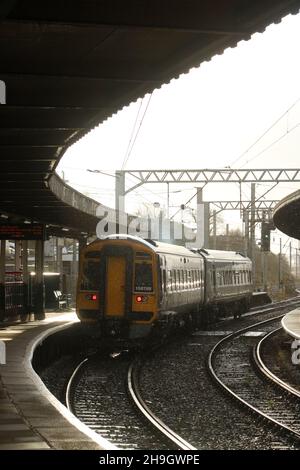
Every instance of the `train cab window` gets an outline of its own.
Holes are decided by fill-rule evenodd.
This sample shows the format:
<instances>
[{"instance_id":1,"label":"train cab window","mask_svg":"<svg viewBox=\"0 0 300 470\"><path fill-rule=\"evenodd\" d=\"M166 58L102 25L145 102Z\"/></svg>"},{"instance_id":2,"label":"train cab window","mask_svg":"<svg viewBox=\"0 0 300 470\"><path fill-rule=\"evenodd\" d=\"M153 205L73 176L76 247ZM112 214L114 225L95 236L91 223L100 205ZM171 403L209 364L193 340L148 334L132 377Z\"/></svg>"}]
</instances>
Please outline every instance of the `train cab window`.
<instances>
[{"instance_id":1,"label":"train cab window","mask_svg":"<svg viewBox=\"0 0 300 470\"><path fill-rule=\"evenodd\" d=\"M101 276L100 271L100 260L84 260L83 265L82 272L80 289L83 290L87 290L98 291L100 288L100 280Z\"/></svg>"},{"instance_id":2,"label":"train cab window","mask_svg":"<svg viewBox=\"0 0 300 470\"><path fill-rule=\"evenodd\" d=\"M152 267L152 264L148 263L135 263L135 269L134 290L137 292L149 292L153 291Z\"/></svg>"}]
</instances>

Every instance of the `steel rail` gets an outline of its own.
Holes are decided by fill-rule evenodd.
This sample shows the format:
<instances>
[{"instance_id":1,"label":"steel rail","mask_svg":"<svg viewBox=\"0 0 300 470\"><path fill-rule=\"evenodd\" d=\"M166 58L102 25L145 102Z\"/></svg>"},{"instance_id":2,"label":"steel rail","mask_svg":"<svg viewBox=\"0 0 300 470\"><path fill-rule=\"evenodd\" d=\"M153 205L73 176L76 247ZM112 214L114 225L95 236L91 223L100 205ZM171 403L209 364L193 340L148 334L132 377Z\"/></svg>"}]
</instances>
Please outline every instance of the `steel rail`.
<instances>
[{"instance_id":1,"label":"steel rail","mask_svg":"<svg viewBox=\"0 0 300 470\"><path fill-rule=\"evenodd\" d=\"M282 326L264 336L253 348L253 357L256 365L260 373L267 379L277 386L281 388L295 397L300 398L300 391L296 389L286 382L281 379L277 376L269 369L265 363L262 358L262 352L261 352L263 344L268 341L271 337L276 335L282 328Z\"/></svg>"},{"instance_id":2,"label":"steel rail","mask_svg":"<svg viewBox=\"0 0 300 470\"><path fill-rule=\"evenodd\" d=\"M138 375L139 364L137 361L133 361L129 367L128 371L127 382L128 391L132 400L136 406L138 410L157 431L161 434L180 450L195 450L197 449L190 444L172 430L161 420L152 412L146 404L141 395L139 387Z\"/></svg>"},{"instance_id":3,"label":"steel rail","mask_svg":"<svg viewBox=\"0 0 300 470\"><path fill-rule=\"evenodd\" d=\"M88 358L86 358L80 362L73 372L68 382L65 395L65 399L67 407L75 416L73 405L72 403L73 399L72 395L75 381L77 378L79 371L88 360Z\"/></svg>"},{"instance_id":4,"label":"steel rail","mask_svg":"<svg viewBox=\"0 0 300 470\"><path fill-rule=\"evenodd\" d=\"M280 319L285 315L282 314L271 319L265 320L254 324L230 334L221 339L218 343L216 343L209 353L207 364L209 373L213 379L223 391L224 391L233 399L239 403L247 409L251 410L254 414L258 415L266 421L271 423L282 430L283 430L291 435L295 438L300 439L300 432L296 431L289 426L272 417L247 401L240 396L236 393L220 379L217 373L214 368L215 357L217 353L225 343L229 342L233 339L251 330L261 326L266 325Z\"/></svg>"}]
</instances>

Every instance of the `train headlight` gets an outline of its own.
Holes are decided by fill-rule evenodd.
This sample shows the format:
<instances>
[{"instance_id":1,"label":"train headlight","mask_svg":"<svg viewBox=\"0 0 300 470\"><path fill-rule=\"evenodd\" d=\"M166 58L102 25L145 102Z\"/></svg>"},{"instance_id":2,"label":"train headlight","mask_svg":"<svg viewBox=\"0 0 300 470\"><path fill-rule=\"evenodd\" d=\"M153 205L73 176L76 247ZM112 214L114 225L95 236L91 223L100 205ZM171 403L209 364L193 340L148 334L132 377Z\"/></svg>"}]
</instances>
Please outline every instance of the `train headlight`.
<instances>
[{"instance_id":1,"label":"train headlight","mask_svg":"<svg viewBox=\"0 0 300 470\"><path fill-rule=\"evenodd\" d=\"M139 303L147 303L148 301L148 296L144 295L137 295L136 298L136 302Z\"/></svg>"}]
</instances>

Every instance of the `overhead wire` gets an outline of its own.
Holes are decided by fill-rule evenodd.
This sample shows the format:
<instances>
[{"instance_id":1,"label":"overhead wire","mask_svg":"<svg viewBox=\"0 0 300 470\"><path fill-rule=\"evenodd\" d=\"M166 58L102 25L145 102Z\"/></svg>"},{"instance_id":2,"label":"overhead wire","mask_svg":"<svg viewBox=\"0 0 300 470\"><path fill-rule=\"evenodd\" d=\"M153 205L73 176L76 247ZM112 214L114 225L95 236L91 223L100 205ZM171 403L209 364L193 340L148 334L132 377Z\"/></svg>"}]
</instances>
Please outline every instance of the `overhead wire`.
<instances>
[{"instance_id":1,"label":"overhead wire","mask_svg":"<svg viewBox=\"0 0 300 470\"><path fill-rule=\"evenodd\" d=\"M151 92L146 106L139 125L134 137L132 144L131 145L131 141L133 137L133 134L129 142L127 149L121 168L123 171L131 155L131 153L134 147L136 140L138 136L149 106L151 100L154 92ZM136 123L137 121L137 120L138 116L136 119Z\"/></svg>"},{"instance_id":2,"label":"overhead wire","mask_svg":"<svg viewBox=\"0 0 300 470\"><path fill-rule=\"evenodd\" d=\"M129 151L132 140L134 136L135 131L137 122L138 122L138 119L143 102L143 99L140 99L140 106L139 106L133 126L129 141L126 150L121 168L123 170L126 163L126 159Z\"/></svg>"},{"instance_id":3,"label":"overhead wire","mask_svg":"<svg viewBox=\"0 0 300 470\"><path fill-rule=\"evenodd\" d=\"M278 122L285 116L299 103L300 99L300 96L291 106L274 121L255 141L255 142L250 145L247 149L232 162L230 166L231 167L234 165L244 156L265 136L273 127L275 127Z\"/></svg>"},{"instance_id":4,"label":"overhead wire","mask_svg":"<svg viewBox=\"0 0 300 470\"><path fill-rule=\"evenodd\" d=\"M241 167L242 168L247 164L254 160L264 153L268 150L293 131L300 126L300 122L298 123L290 129L288 130L278 138L262 150L244 163Z\"/></svg>"}]
</instances>

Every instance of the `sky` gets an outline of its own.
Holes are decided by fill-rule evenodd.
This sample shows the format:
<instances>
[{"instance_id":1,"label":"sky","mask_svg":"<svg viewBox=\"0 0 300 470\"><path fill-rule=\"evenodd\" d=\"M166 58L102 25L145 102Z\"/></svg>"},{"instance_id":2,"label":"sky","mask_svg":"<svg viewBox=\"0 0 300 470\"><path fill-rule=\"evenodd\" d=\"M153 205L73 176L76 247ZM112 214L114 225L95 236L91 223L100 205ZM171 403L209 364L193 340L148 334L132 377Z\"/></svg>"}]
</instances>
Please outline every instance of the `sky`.
<instances>
[{"instance_id":1,"label":"sky","mask_svg":"<svg viewBox=\"0 0 300 470\"><path fill-rule=\"evenodd\" d=\"M114 206L114 177L90 173L86 169L95 169L112 174L118 169L127 169L226 168L298 168L300 161L298 156L300 141L300 66L299 55L300 33L300 15L288 15L280 24L269 26L264 33L255 33L249 41L241 41L235 48L231 48L171 82L118 112L67 150L57 169L58 173L76 189L109 206ZM134 212L145 204L160 203L161 207L166 207L167 185L152 185L144 186L127 196L126 211ZM235 184L208 184L204 190L204 199L208 201L219 200L239 200L239 187ZM194 185L174 185L170 187L171 214L196 194ZM282 183L267 194L266 199L279 199L299 188L299 183ZM238 212L227 211L222 214L225 223L232 225L240 224ZM270 184L257 184L256 190L258 196L268 191ZM250 185L242 184L243 199L250 200ZM195 207L194 197L188 205Z\"/></svg>"}]
</instances>

